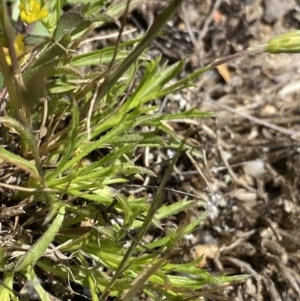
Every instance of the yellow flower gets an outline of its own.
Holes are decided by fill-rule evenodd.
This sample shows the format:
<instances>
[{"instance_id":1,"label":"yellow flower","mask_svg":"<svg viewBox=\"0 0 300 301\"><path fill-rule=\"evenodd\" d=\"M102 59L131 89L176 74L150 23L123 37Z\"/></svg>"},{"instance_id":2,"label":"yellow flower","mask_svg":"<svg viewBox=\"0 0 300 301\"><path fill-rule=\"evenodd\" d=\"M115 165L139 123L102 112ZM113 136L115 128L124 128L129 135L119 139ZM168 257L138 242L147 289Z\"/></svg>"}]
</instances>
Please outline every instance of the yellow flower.
<instances>
[{"instance_id":1,"label":"yellow flower","mask_svg":"<svg viewBox=\"0 0 300 301\"><path fill-rule=\"evenodd\" d=\"M33 0L24 0L19 6L20 13L20 17L22 21L27 23L28 24L29 24L42 19L48 16L48 11L45 7L41 8L41 4L39 1Z\"/></svg>"},{"instance_id":2,"label":"yellow flower","mask_svg":"<svg viewBox=\"0 0 300 301\"><path fill-rule=\"evenodd\" d=\"M24 35L20 34L17 34L17 35L14 42L14 46L17 58L18 58L24 54L25 52L25 46L24 39ZM11 66L11 58L9 54L9 49L4 47L3 48L3 49L7 63Z\"/></svg>"}]
</instances>

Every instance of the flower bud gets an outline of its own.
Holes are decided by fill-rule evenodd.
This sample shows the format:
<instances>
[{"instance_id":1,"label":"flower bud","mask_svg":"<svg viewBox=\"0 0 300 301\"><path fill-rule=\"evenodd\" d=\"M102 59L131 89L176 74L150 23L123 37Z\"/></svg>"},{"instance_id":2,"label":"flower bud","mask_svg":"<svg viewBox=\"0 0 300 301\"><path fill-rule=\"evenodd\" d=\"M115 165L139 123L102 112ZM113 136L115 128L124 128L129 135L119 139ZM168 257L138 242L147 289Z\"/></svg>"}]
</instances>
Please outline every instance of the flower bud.
<instances>
[{"instance_id":1,"label":"flower bud","mask_svg":"<svg viewBox=\"0 0 300 301\"><path fill-rule=\"evenodd\" d=\"M264 52L273 53L273 54L284 53L300 53L300 30L296 30L291 32L280 35L269 40L264 46Z\"/></svg>"}]
</instances>

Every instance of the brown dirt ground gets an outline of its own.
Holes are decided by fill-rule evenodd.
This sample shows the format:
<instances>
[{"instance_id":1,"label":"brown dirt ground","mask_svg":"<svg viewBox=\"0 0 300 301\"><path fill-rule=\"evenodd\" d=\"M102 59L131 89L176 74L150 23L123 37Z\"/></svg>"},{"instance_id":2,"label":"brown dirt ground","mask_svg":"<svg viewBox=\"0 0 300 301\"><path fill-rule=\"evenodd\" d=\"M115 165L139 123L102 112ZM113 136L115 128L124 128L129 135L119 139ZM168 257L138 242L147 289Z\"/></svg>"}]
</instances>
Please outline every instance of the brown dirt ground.
<instances>
[{"instance_id":1,"label":"brown dirt ground","mask_svg":"<svg viewBox=\"0 0 300 301\"><path fill-rule=\"evenodd\" d=\"M217 118L187 122L172 123L173 130L183 135L189 127L193 129L192 138L200 144L196 149L202 153L202 158L191 159L188 155L182 155L175 169L175 173L169 183L170 188L193 194L206 201L210 217L199 228L187 244L191 246L189 256L196 257L207 253L202 265L215 274L247 274L252 275L245 281L213 292L208 288L206 294L208 300L290 300L300 300L300 258L299 219L300 184L298 171L300 166L299 141L300 118L299 113L300 62L299 55L270 55L266 54L240 58L206 74L195 82L195 87L161 100L161 109L167 112L176 112L196 107L201 110L218 112ZM185 0L178 14L165 27L166 34L155 41L150 51L152 55L163 53L165 59L172 62L185 58L187 63L181 77L202 66L251 46L262 44L275 35L299 28L300 22L300 3L293 0L215 0ZM130 17L131 26L144 30L167 1L148 1L134 10ZM157 151L152 153L149 166L168 156ZM167 202L173 202L183 196L170 191L166 196ZM159 181L150 180L147 184L158 185ZM176 219L165 223L178 225ZM165 168L155 170L162 174Z\"/></svg>"}]
</instances>

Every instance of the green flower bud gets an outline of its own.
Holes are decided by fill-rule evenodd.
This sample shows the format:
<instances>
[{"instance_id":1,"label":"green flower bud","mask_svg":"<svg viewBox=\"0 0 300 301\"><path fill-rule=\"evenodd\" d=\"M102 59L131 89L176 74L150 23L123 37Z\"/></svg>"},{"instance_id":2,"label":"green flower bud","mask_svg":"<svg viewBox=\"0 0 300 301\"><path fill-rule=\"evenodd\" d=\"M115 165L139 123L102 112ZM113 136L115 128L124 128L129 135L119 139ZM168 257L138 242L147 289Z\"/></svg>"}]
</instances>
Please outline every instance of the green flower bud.
<instances>
[{"instance_id":1,"label":"green flower bud","mask_svg":"<svg viewBox=\"0 0 300 301\"><path fill-rule=\"evenodd\" d=\"M300 53L300 30L296 30L291 32L280 35L269 40L264 46L264 52L273 53L273 54L284 53Z\"/></svg>"},{"instance_id":2,"label":"green flower bud","mask_svg":"<svg viewBox=\"0 0 300 301\"><path fill-rule=\"evenodd\" d=\"M53 13L54 12L50 13L49 14L46 18L45 17L42 21L44 26L48 29L50 33L54 32L55 29L57 24L57 17L55 12Z\"/></svg>"}]
</instances>

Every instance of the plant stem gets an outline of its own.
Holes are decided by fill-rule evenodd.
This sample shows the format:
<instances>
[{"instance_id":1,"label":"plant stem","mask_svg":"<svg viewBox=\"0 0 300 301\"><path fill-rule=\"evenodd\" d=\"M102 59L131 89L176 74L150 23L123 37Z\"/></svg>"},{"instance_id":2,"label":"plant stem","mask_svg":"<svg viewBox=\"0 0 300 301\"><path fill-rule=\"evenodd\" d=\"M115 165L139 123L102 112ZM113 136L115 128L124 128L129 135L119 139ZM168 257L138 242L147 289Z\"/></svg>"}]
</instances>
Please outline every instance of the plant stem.
<instances>
[{"instance_id":1,"label":"plant stem","mask_svg":"<svg viewBox=\"0 0 300 301\"><path fill-rule=\"evenodd\" d=\"M214 68L218 66L228 62L244 56L253 55L263 53L265 49L265 45L259 45L259 46L248 48L244 50L238 52L232 55L228 56L213 63L209 65L210 69Z\"/></svg>"}]
</instances>

